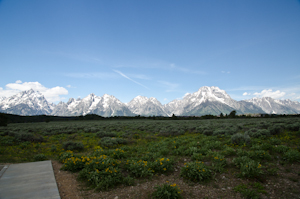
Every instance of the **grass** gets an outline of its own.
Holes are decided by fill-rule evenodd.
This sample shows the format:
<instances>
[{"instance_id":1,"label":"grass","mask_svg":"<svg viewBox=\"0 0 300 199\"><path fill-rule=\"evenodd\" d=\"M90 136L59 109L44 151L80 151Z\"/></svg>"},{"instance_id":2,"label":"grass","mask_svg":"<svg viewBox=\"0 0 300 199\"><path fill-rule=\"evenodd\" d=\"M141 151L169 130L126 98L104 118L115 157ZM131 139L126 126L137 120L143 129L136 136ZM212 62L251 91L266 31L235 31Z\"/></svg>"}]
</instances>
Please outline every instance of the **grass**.
<instances>
[{"instance_id":1,"label":"grass","mask_svg":"<svg viewBox=\"0 0 300 199\"><path fill-rule=\"evenodd\" d=\"M85 182L91 188L97 190L112 190L117 187L124 186L131 186L142 180L147 182L154 180L160 176L172 176L178 169L178 178L183 177L188 184L196 187L198 183L207 185L211 184L212 188L219 189L223 187L212 186L219 178L218 176L226 174L233 176L235 181L246 181L250 180L252 184L235 185L234 193L238 193L247 198L259 198L262 194L266 194L264 187L257 183L264 182L269 179L282 177L281 172L298 176L300 170L291 169L291 164L299 167L300 155L299 149L300 137L298 131L287 130L278 126L272 129L273 135L257 137L243 136L248 129L261 128L261 122L272 124L281 122L281 126L299 122L298 118L279 119L250 119L194 121L146 121L142 120L128 121L96 121L60 122L21 124L10 124L6 127L0 127L0 162L20 163L48 159L58 160L64 164L62 169L79 173L80 179ZM207 135L198 129L214 129L215 132L221 132L225 125L227 134ZM165 184L156 190L168 190L173 193L174 189ZM286 177L292 182L297 183L298 179L294 177ZM20 140L19 132L21 132L24 140ZM182 193L191 194L191 191L183 191ZM232 130L238 134L231 135Z\"/></svg>"}]
</instances>

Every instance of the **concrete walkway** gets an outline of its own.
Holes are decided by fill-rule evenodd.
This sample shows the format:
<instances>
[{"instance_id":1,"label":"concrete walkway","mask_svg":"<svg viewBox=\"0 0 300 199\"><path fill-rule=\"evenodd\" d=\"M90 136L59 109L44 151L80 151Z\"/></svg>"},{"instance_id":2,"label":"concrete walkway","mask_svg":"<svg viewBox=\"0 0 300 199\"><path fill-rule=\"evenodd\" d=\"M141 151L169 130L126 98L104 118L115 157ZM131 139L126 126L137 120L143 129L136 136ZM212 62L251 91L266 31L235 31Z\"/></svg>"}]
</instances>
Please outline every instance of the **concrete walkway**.
<instances>
[{"instance_id":1,"label":"concrete walkway","mask_svg":"<svg viewBox=\"0 0 300 199\"><path fill-rule=\"evenodd\" d=\"M60 197L53 170L52 165L50 160L47 161L33 162L28 163L14 164L4 166L0 172L0 199L60 199Z\"/></svg>"}]
</instances>

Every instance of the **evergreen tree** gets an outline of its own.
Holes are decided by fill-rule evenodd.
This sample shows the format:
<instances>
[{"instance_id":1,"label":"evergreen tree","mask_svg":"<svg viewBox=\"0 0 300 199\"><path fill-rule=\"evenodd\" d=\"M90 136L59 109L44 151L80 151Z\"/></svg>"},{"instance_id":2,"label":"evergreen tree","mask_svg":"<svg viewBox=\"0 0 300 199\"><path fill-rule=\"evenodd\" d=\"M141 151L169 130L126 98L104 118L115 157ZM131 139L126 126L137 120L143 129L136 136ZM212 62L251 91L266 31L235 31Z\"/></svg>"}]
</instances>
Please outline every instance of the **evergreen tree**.
<instances>
[{"instance_id":1,"label":"evergreen tree","mask_svg":"<svg viewBox=\"0 0 300 199\"><path fill-rule=\"evenodd\" d=\"M7 126L8 120L8 119L5 115L5 114L0 113L0 126Z\"/></svg>"},{"instance_id":2,"label":"evergreen tree","mask_svg":"<svg viewBox=\"0 0 300 199\"><path fill-rule=\"evenodd\" d=\"M235 118L236 114L236 111L234 110L230 112L229 117L231 118Z\"/></svg>"}]
</instances>

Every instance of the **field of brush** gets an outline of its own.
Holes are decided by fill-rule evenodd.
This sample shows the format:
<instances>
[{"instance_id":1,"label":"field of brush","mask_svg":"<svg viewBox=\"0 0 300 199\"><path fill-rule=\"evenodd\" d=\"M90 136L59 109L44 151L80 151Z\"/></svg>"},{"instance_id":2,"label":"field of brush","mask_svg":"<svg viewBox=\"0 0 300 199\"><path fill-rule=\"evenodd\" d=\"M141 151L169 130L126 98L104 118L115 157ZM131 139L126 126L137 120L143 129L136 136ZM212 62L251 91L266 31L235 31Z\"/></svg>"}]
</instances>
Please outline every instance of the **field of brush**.
<instances>
[{"instance_id":1,"label":"field of brush","mask_svg":"<svg viewBox=\"0 0 300 199\"><path fill-rule=\"evenodd\" d=\"M133 187L145 183L151 183L155 185L148 188L147 196L140 198L198 198L200 193L202 197L247 198L298 198L300 194L300 147L300 118L253 118L249 119L234 119L182 120L170 120L166 121L150 120L72 121L10 124L6 127L0 127L0 163L16 163L38 161L50 159L60 161L63 165L61 169L76 173L78 173L78 180L85 182L88 187L96 191L107 192L129 186Z\"/></svg>"}]
</instances>

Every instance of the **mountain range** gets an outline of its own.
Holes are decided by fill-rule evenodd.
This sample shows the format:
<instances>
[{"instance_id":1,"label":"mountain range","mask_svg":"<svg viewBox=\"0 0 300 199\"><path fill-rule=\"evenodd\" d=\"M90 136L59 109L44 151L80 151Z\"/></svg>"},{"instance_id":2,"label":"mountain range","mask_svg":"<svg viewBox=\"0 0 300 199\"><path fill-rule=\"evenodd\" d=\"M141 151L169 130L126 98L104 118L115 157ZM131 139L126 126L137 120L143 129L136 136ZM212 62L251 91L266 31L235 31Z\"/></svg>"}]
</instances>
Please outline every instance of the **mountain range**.
<instances>
[{"instance_id":1,"label":"mountain range","mask_svg":"<svg viewBox=\"0 0 300 199\"><path fill-rule=\"evenodd\" d=\"M24 91L9 97L0 97L0 112L22 115L38 115L75 116L90 114L97 114L105 117L116 116L134 116L138 115L149 116L171 116L174 114L177 116L198 116L210 114L215 115L219 115L220 113L227 114L234 110L239 114L263 113L272 114L300 114L300 102L288 100L278 100L267 97L238 101L232 99L225 91L213 86L211 87L205 86L193 93L188 93L181 99L176 99L164 105L163 105L154 97L149 98L142 96L138 96L127 103L122 102L112 95L105 94L101 97L94 94L93 93L82 99L69 98L68 102L61 102L56 105L47 101L41 93L32 89Z\"/></svg>"}]
</instances>

